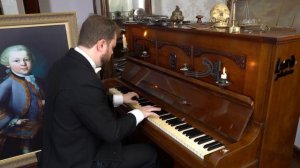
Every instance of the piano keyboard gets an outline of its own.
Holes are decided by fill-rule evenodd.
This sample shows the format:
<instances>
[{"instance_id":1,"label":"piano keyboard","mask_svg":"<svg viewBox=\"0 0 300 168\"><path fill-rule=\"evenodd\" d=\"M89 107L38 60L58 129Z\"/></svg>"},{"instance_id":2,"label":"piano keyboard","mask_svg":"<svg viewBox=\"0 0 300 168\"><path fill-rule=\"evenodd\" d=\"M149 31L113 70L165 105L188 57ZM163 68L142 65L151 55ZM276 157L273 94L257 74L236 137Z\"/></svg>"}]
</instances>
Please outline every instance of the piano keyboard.
<instances>
[{"instance_id":1,"label":"piano keyboard","mask_svg":"<svg viewBox=\"0 0 300 168\"><path fill-rule=\"evenodd\" d=\"M147 120L156 126L161 130L170 136L202 159L204 159L204 156L211 153L221 149L225 147L222 143L214 139L210 136L205 134L201 131L197 129L186 123L179 118L172 114L162 109L161 111L155 112L160 116L159 118L155 117L148 117ZM141 106L150 105L154 106L156 105L144 97L140 97L136 100L140 103L136 105L132 105L132 108L138 108ZM131 90L129 90L125 87L120 87L116 88L109 88L110 93L115 94L119 94L126 93Z\"/></svg>"}]
</instances>

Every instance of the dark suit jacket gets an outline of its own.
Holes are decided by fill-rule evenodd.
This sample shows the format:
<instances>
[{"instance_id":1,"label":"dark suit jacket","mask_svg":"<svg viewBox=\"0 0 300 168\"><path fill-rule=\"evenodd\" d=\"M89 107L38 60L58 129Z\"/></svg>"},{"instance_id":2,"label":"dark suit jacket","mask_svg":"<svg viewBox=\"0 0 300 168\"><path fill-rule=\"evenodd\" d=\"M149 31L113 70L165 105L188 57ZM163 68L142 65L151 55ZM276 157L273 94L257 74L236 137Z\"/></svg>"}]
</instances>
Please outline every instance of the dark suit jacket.
<instances>
[{"instance_id":1,"label":"dark suit jacket","mask_svg":"<svg viewBox=\"0 0 300 168\"><path fill-rule=\"evenodd\" d=\"M65 56L55 64L48 75L47 88L47 92L45 108L44 131L42 154L42 158L41 162L43 168L89 168L94 160L99 160L122 161L122 146L120 141L125 137L132 133L136 126L136 120L133 114L129 114L122 118L116 118L114 114L113 109L110 105L106 90L90 64L84 57L73 49L70 49Z\"/></svg>"}]
</instances>

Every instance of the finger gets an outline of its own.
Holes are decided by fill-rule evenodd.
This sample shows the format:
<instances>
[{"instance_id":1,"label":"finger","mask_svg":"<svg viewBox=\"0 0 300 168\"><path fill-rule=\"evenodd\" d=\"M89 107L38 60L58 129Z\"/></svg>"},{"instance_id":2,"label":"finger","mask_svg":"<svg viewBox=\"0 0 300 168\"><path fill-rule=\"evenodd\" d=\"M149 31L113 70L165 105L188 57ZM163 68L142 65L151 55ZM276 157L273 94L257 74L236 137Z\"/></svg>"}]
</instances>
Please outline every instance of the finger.
<instances>
[{"instance_id":1,"label":"finger","mask_svg":"<svg viewBox=\"0 0 300 168\"><path fill-rule=\"evenodd\" d=\"M161 109L162 108L149 105L145 105L147 106L143 106L146 110L151 111L161 111Z\"/></svg>"},{"instance_id":2,"label":"finger","mask_svg":"<svg viewBox=\"0 0 300 168\"><path fill-rule=\"evenodd\" d=\"M138 104L138 101L134 100L132 100L131 99L130 104Z\"/></svg>"},{"instance_id":3,"label":"finger","mask_svg":"<svg viewBox=\"0 0 300 168\"><path fill-rule=\"evenodd\" d=\"M132 96L132 97L136 97L139 98L139 95L137 93L133 92L131 92Z\"/></svg>"},{"instance_id":4,"label":"finger","mask_svg":"<svg viewBox=\"0 0 300 168\"><path fill-rule=\"evenodd\" d=\"M150 111L149 116L155 117L159 117L159 115L153 112L151 112Z\"/></svg>"},{"instance_id":5,"label":"finger","mask_svg":"<svg viewBox=\"0 0 300 168\"><path fill-rule=\"evenodd\" d=\"M161 108L159 107L149 106L149 110L152 111L161 111Z\"/></svg>"}]
</instances>

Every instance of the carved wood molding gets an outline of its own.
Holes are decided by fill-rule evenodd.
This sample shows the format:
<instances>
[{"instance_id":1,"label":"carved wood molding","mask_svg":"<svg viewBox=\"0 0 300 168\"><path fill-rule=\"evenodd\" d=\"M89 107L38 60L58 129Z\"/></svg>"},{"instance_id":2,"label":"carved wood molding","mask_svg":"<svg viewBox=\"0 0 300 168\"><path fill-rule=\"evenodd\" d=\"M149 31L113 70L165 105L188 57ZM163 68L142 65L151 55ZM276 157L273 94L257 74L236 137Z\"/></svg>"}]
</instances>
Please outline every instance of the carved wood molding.
<instances>
[{"instance_id":1,"label":"carved wood molding","mask_svg":"<svg viewBox=\"0 0 300 168\"><path fill-rule=\"evenodd\" d=\"M193 51L195 57L201 56L205 54L213 54L219 56L223 56L228 58L234 61L241 69L245 69L246 67L246 56L242 55L237 55L235 54L222 51L208 49L198 48L194 48Z\"/></svg>"},{"instance_id":2,"label":"carved wood molding","mask_svg":"<svg viewBox=\"0 0 300 168\"><path fill-rule=\"evenodd\" d=\"M186 55L191 56L191 46L181 45L174 43L167 42L157 41L157 48L160 49L165 46L172 46L182 49L185 53Z\"/></svg>"}]
</instances>

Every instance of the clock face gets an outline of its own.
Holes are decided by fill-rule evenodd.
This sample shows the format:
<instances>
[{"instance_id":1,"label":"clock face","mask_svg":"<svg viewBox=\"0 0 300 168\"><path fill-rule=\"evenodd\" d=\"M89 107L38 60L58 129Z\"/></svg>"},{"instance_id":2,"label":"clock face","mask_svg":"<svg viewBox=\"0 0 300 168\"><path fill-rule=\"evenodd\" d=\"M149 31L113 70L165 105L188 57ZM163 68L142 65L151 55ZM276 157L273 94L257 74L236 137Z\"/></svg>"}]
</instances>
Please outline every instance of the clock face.
<instances>
[{"instance_id":1,"label":"clock face","mask_svg":"<svg viewBox=\"0 0 300 168\"><path fill-rule=\"evenodd\" d=\"M222 3L218 3L220 4L216 4L211 10L210 13L211 21L215 23L215 27L227 27L228 25L228 21L230 16L230 12L227 6L228 5L226 5Z\"/></svg>"}]
</instances>

